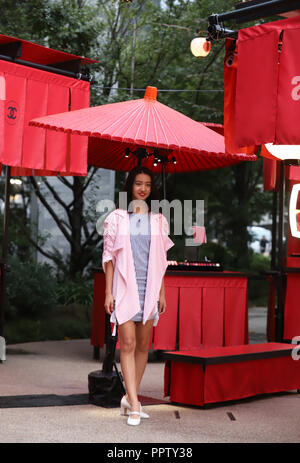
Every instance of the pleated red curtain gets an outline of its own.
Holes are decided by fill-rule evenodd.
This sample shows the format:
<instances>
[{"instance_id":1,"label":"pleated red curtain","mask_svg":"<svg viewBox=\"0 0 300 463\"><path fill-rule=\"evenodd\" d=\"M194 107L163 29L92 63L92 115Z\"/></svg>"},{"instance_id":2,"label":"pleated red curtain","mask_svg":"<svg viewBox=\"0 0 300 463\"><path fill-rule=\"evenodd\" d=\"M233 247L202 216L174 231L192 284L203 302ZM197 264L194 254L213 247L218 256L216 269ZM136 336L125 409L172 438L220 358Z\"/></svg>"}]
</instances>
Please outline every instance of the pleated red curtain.
<instances>
[{"instance_id":1,"label":"pleated red curtain","mask_svg":"<svg viewBox=\"0 0 300 463\"><path fill-rule=\"evenodd\" d=\"M35 175L87 175L87 137L77 137L71 140L69 134L37 130L27 124L32 118L77 109L88 107L90 102L89 83L12 63L0 60L0 80L1 84L0 97L0 131L0 163L12 167L11 175L32 175L32 168Z\"/></svg>"},{"instance_id":2,"label":"pleated red curtain","mask_svg":"<svg viewBox=\"0 0 300 463\"><path fill-rule=\"evenodd\" d=\"M235 106L235 121L234 136L235 142L238 147L248 146L253 144L258 145L265 143L286 144L300 144L299 119L300 121L300 79L299 75L300 59L300 16L289 19L277 21L239 30L237 43L238 59Z\"/></svg>"}]
</instances>

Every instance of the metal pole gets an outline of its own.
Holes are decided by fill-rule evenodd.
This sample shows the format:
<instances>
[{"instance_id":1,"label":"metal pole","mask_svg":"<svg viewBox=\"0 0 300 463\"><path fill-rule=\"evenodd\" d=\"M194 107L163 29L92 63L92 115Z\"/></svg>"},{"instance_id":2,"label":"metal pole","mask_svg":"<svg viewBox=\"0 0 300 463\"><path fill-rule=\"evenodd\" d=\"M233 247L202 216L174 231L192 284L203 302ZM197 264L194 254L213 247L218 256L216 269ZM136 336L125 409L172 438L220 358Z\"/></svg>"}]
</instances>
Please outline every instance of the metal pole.
<instances>
[{"instance_id":1,"label":"metal pole","mask_svg":"<svg viewBox=\"0 0 300 463\"><path fill-rule=\"evenodd\" d=\"M284 309L284 280L283 267L284 261L283 249L284 227L284 213L285 191L285 165L283 160L280 164L280 181L279 204L279 217L278 240L278 267L277 290L277 306L275 316L276 342L282 342L283 338Z\"/></svg>"},{"instance_id":2,"label":"metal pole","mask_svg":"<svg viewBox=\"0 0 300 463\"><path fill-rule=\"evenodd\" d=\"M211 15L208 19L210 25L214 25L226 21L230 20L235 19L237 23L245 22L253 20L286 12L291 11L300 7L300 0L271 0L265 2L248 6L243 7L243 5L239 6L236 10L224 13Z\"/></svg>"},{"instance_id":3,"label":"metal pole","mask_svg":"<svg viewBox=\"0 0 300 463\"><path fill-rule=\"evenodd\" d=\"M6 281L7 259L8 237L8 230L9 208L10 185L11 171L11 166L6 166L5 179L5 195L4 218L3 236L2 249L1 272L1 276L0 301L0 336L3 336L4 330L4 315L6 300Z\"/></svg>"},{"instance_id":4,"label":"metal pole","mask_svg":"<svg viewBox=\"0 0 300 463\"><path fill-rule=\"evenodd\" d=\"M277 247L277 211L278 195L276 191L273 191L272 213L272 240L271 261L271 268L273 271L276 267Z\"/></svg>"},{"instance_id":5,"label":"metal pole","mask_svg":"<svg viewBox=\"0 0 300 463\"><path fill-rule=\"evenodd\" d=\"M162 161L162 179L163 195L163 199L166 199L166 180L165 167L165 163L163 158Z\"/></svg>"},{"instance_id":6,"label":"metal pole","mask_svg":"<svg viewBox=\"0 0 300 463\"><path fill-rule=\"evenodd\" d=\"M25 66L37 69L48 72L51 72L57 74L62 75L80 80L89 81L90 81L90 76L88 76L84 74L71 72L72 71L63 70L59 70L61 69L51 66L47 65L43 65L31 62L16 58L13 58L9 56L0 54L0 60L11 62Z\"/></svg>"}]
</instances>

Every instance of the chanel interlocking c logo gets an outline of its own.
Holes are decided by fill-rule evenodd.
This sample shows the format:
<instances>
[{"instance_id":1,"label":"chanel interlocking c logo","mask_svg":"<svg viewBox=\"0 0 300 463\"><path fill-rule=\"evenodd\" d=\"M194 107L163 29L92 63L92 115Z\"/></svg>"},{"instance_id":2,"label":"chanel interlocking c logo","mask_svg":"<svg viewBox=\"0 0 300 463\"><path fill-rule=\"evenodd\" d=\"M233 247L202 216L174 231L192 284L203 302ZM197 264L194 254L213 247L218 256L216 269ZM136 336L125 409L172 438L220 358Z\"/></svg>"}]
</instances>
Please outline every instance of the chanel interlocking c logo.
<instances>
[{"instance_id":1,"label":"chanel interlocking c logo","mask_svg":"<svg viewBox=\"0 0 300 463\"><path fill-rule=\"evenodd\" d=\"M12 100L11 100L7 102L6 107L6 122L10 125L15 125L17 122L19 118L19 106L17 102Z\"/></svg>"},{"instance_id":2,"label":"chanel interlocking c logo","mask_svg":"<svg viewBox=\"0 0 300 463\"><path fill-rule=\"evenodd\" d=\"M16 119L17 116L14 114L17 112L17 108L13 107L14 106L9 106L8 109L8 113L7 117L10 119Z\"/></svg>"}]
</instances>

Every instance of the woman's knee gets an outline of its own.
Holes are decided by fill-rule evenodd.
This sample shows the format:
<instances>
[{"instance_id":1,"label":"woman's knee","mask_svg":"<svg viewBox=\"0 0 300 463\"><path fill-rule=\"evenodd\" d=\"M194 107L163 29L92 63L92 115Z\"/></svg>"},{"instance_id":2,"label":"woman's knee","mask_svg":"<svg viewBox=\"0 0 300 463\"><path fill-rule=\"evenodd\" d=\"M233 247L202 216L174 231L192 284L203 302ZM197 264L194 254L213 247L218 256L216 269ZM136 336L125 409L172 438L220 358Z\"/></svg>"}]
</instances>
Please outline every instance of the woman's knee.
<instances>
[{"instance_id":1,"label":"woman's knee","mask_svg":"<svg viewBox=\"0 0 300 463\"><path fill-rule=\"evenodd\" d=\"M128 336L126 336L120 339L120 347L122 352L126 353L130 353L134 352L136 346L136 342L134 337Z\"/></svg>"},{"instance_id":2,"label":"woman's knee","mask_svg":"<svg viewBox=\"0 0 300 463\"><path fill-rule=\"evenodd\" d=\"M149 347L149 339L145 339L141 338L142 339L138 339L136 345L136 350L137 350L143 353L148 353Z\"/></svg>"}]
</instances>

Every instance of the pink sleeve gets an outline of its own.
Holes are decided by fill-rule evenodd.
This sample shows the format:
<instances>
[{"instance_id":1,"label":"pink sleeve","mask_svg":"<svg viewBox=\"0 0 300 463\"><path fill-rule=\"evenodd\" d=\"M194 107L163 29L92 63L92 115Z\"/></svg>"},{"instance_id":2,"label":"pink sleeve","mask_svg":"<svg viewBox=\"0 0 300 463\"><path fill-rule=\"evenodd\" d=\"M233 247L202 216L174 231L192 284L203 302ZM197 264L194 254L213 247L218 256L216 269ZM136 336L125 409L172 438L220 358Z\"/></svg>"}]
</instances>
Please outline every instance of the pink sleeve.
<instances>
[{"instance_id":1,"label":"pink sleeve","mask_svg":"<svg viewBox=\"0 0 300 463\"><path fill-rule=\"evenodd\" d=\"M105 263L111 260L115 266L115 257L113 251L113 246L115 241L116 233L116 219L115 214L110 213L106 218L104 222L103 244L102 265L104 272L106 271Z\"/></svg>"}]
</instances>

